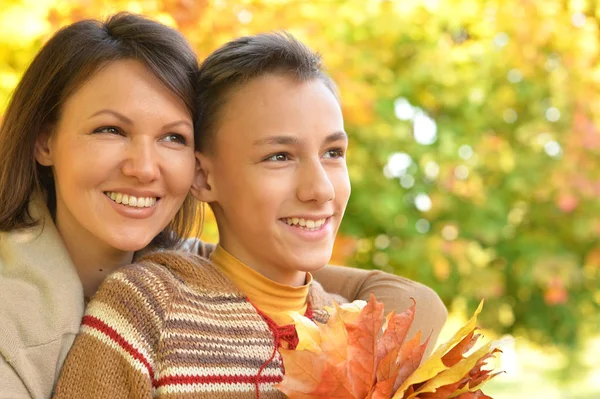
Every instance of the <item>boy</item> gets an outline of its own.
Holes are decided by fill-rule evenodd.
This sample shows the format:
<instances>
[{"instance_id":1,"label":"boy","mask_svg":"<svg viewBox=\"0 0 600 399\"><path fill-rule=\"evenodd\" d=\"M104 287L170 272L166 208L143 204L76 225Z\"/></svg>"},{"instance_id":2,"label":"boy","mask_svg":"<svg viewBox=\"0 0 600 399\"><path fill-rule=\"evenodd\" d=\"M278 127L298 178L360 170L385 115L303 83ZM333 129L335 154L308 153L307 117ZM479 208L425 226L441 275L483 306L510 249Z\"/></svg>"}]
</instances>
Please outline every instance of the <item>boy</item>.
<instances>
[{"instance_id":1,"label":"boy","mask_svg":"<svg viewBox=\"0 0 600 399\"><path fill-rule=\"evenodd\" d=\"M325 323L328 316L323 306L331 304L332 298L312 278L310 273L324 266L330 259L334 240L351 192L345 158L347 138L335 85L321 69L319 57L288 34L266 34L234 40L215 52L204 62L199 75L199 116L195 122L198 168L192 192L198 200L209 203L215 215L219 230L219 244L208 262L197 256L172 251L148 255L138 264L118 271L107 279L89 305L81 330L64 366L55 397L142 397L149 396L209 398L230 397L285 397L272 386L283 379L284 370L278 348L295 348L298 340L291 317L293 311Z\"/></svg>"}]
</instances>

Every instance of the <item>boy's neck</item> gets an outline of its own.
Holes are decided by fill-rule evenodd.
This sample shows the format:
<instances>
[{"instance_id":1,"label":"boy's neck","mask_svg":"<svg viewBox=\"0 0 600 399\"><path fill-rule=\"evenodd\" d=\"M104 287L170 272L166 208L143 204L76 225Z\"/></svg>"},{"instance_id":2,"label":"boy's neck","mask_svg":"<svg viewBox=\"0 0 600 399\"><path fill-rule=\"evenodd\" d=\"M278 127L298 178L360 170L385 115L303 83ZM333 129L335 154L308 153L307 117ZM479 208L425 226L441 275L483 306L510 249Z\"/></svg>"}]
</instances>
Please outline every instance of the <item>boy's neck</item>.
<instances>
[{"instance_id":1,"label":"boy's neck","mask_svg":"<svg viewBox=\"0 0 600 399\"><path fill-rule=\"evenodd\" d=\"M232 256L237 260L268 279L278 284L294 287L300 287L306 284L307 278L307 272L303 271L279 268L272 265L267 265L252 261L251 257L246 255L241 251L234 251L228 246L220 242L219 245L226 253Z\"/></svg>"},{"instance_id":2,"label":"boy's neck","mask_svg":"<svg viewBox=\"0 0 600 399\"><path fill-rule=\"evenodd\" d=\"M304 279L299 286L284 285L272 280L251 268L229 253L219 245L210 257L211 262L237 286L250 302L280 325L289 324L293 322L291 315L292 311L302 314L306 311L308 295L312 278L309 273L304 273Z\"/></svg>"}]
</instances>

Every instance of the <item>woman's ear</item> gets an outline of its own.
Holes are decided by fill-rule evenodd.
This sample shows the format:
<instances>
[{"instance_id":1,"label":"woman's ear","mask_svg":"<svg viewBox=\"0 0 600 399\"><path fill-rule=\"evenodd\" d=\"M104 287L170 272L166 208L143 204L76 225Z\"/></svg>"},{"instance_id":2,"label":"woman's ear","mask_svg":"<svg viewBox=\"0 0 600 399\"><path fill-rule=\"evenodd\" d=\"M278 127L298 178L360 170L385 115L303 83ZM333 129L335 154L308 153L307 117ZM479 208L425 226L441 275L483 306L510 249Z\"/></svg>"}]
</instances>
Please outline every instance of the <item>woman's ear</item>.
<instances>
[{"instance_id":1,"label":"woman's ear","mask_svg":"<svg viewBox=\"0 0 600 399\"><path fill-rule=\"evenodd\" d=\"M35 147L35 158L38 163L44 166L52 166L53 162L51 149L50 142L51 134L49 130L45 130L39 134L36 140Z\"/></svg>"},{"instance_id":2,"label":"woman's ear","mask_svg":"<svg viewBox=\"0 0 600 399\"><path fill-rule=\"evenodd\" d=\"M215 185L213 183L214 174L212 172L212 163L210 157L207 156L199 152L196 152L196 167L194 180L191 189L191 193L197 200L208 203L217 202L217 194Z\"/></svg>"}]
</instances>

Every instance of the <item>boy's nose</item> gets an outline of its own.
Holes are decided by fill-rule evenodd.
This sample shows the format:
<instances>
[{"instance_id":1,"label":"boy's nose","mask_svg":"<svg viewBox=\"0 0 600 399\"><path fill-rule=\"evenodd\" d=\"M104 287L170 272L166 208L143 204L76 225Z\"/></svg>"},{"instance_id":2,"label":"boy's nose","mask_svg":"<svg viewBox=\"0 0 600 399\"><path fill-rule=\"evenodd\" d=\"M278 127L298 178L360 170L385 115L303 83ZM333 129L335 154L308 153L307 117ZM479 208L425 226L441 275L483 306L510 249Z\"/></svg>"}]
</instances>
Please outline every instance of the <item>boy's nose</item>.
<instances>
[{"instance_id":1,"label":"boy's nose","mask_svg":"<svg viewBox=\"0 0 600 399\"><path fill-rule=\"evenodd\" d=\"M326 171L318 160L313 162L308 162L300 168L300 173L297 191L297 196L300 201L305 202L313 201L322 204L327 202L333 200L335 195L334 188Z\"/></svg>"}]
</instances>

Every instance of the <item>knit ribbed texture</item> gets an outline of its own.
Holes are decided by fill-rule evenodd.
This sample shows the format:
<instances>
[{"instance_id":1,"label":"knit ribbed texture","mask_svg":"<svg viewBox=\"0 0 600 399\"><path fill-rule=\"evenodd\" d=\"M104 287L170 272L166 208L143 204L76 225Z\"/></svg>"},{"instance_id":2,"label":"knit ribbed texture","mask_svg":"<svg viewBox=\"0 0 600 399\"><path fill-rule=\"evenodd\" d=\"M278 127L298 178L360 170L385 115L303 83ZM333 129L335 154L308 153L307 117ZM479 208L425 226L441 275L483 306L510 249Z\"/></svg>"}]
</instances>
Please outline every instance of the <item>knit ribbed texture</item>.
<instances>
[{"instance_id":1,"label":"knit ribbed texture","mask_svg":"<svg viewBox=\"0 0 600 399\"><path fill-rule=\"evenodd\" d=\"M289 324L293 323L292 313L305 314L307 307L307 298L312 281L311 273L306 273L305 285L299 286L292 286L279 283L264 276L239 260L225 250L222 246L218 245L216 249L210 254L209 260L233 283L238 287L255 306L279 324Z\"/></svg>"},{"instance_id":2,"label":"knit ribbed texture","mask_svg":"<svg viewBox=\"0 0 600 399\"><path fill-rule=\"evenodd\" d=\"M277 349L282 345L294 348L298 340L294 328L289 326L278 326L250 303L244 294L213 265L200 257L179 252L163 252L145 256L140 263L122 269L107 278L89 305L78 337L66 360L56 390L56 398L139 398L144 397L185 398L278 398L285 397L272 386L283 379L284 372L281 357ZM314 281L309 293L307 315L325 323L328 316L322 306L330 304L330 297Z\"/></svg>"}]
</instances>

